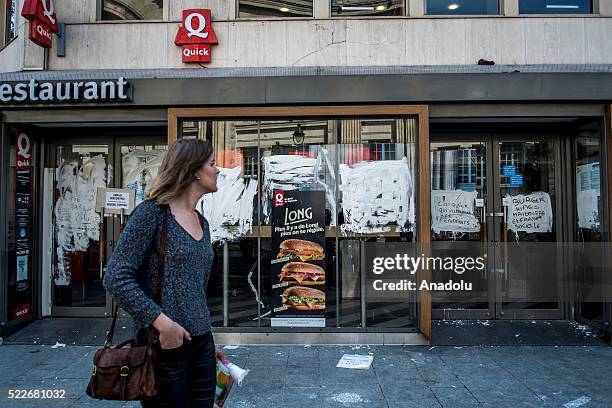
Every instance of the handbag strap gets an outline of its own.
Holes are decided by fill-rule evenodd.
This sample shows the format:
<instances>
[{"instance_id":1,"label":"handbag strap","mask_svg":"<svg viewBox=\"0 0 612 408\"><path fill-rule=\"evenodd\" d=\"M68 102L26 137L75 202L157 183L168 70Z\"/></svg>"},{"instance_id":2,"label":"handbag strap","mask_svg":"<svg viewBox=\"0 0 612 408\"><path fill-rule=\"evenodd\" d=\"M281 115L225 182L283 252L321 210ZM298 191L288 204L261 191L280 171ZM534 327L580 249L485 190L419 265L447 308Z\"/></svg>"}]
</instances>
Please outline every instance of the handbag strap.
<instances>
[{"instance_id":1,"label":"handbag strap","mask_svg":"<svg viewBox=\"0 0 612 408\"><path fill-rule=\"evenodd\" d=\"M160 245L157 271L156 278L155 298L154 300L157 304L161 304L161 287L165 262L165 254L168 231L168 212L169 210L167 206L163 206L162 209L164 213L163 220L161 237L160 238ZM106 339L104 345L105 348L110 348L114 335L117 317L118 315L118 304L115 303L113 314L113 317L110 330L106 334ZM149 336L149 343L150 341L152 336Z\"/></svg>"},{"instance_id":2,"label":"handbag strap","mask_svg":"<svg viewBox=\"0 0 612 408\"><path fill-rule=\"evenodd\" d=\"M160 244L159 253L157 273L156 280L155 297L154 301L159 305L161 305L161 289L163 277L164 268L165 264L165 259L166 245L168 233L168 212L170 211L168 206L163 206L164 210L164 215L163 219L162 232L160 240Z\"/></svg>"}]
</instances>

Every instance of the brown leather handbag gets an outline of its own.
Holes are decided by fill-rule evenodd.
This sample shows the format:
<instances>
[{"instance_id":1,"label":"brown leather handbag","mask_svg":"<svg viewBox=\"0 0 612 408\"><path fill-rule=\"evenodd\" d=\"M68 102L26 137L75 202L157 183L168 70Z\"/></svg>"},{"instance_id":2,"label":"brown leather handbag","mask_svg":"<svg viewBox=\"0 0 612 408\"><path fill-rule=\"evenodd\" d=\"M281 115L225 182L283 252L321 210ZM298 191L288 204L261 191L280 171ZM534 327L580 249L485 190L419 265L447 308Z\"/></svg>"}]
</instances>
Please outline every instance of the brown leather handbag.
<instances>
[{"instance_id":1,"label":"brown leather handbag","mask_svg":"<svg viewBox=\"0 0 612 408\"><path fill-rule=\"evenodd\" d=\"M157 392L156 374L155 370L156 356L153 347L154 329L148 328L148 338L146 346L139 346L136 339L127 340L115 347L111 347L114 334L118 310L118 305L115 305L111 327L106 336L106 340L103 348L97 350L93 358L93 372L87 387L87 394L93 398L107 400L139 400L155 396ZM165 250L167 238L167 212L164 212L164 216L160 246L158 267L156 279L155 302L161 305L161 286L165 257Z\"/></svg>"}]
</instances>

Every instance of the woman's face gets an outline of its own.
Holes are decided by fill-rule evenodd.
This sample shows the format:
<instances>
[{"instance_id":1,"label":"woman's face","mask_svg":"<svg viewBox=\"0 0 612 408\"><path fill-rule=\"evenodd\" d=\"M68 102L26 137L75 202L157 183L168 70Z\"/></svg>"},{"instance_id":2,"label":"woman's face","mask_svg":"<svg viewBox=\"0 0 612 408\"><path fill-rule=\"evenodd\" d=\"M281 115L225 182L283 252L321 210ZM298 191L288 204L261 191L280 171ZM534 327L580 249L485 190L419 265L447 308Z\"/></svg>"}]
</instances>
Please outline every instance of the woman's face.
<instances>
[{"instance_id":1,"label":"woman's face","mask_svg":"<svg viewBox=\"0 0 612 408\"><path fill-rule=\"evenodd\" d=\"M202 189L204 194L212 192L216 192L218 190L217 183L217 177L220 172L215 165L214 154L211 154L208 160L197 170L195 174L196 178L196 182L201 189Z\"/></svg>"}]
</instances>

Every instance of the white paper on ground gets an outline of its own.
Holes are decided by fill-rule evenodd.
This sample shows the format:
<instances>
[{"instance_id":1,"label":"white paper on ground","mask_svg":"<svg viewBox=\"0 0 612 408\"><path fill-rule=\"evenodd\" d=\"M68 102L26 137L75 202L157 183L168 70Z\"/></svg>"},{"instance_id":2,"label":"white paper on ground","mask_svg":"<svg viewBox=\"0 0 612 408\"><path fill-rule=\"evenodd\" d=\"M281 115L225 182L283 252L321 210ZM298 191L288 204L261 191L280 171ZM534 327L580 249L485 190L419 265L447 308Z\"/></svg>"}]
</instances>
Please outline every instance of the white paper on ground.
<instances>
[{"instance_id":1,"label":"white paper on ground","mask_svg":"<svg viewBox=\"0 0 612 408\"><path fill-rule=\"evenodd\" d=\"M338 363L336 367L339 368L357 369L364 370L368 370L373 362L373 355L356 355L344 354Z\"/></svg>"}]
</instances>

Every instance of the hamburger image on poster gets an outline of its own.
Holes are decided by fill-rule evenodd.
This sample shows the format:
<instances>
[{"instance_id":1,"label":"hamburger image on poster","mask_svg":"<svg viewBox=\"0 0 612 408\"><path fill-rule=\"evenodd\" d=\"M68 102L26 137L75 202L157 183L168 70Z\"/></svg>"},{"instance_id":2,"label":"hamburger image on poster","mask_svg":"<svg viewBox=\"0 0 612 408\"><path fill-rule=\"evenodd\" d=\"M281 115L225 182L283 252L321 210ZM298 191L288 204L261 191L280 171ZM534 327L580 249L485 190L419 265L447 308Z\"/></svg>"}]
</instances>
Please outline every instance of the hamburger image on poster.
<instances>
[{"instance_id":1,"label":"hamburger image on poster","mask_svg":"<svg viewBox=\"0 0 612 408\"><path fill-rule=\"evenodd\" d=\"M300 261L302 262L323 260L325 256L322 246L317 243L311 241L299 239L286 239L279 244L279 253L276 259L286 258L290 261Z\"/></svg>"},{"instance_id":2,"label":"hamburger image on poster","mask_svg":"<svg viewBox=\"0 0 612 408\"><path fill-rule=\"evenodd\" d=\"M289 286L300 285L304 286L321 285L325 285L325 273L324 269L316 265L303 262L289 262L284 264L279 275L279 283L286 282Z\"/></svg>"},{"instance_id":3,"label":"hamburger image on poster","mask_svg":"<svg viewBox=\"0 0 612 408\"><path fill-rule=\"evenodd\" d=\"M310 287L296 286L291 286L285 290L281 296L282 305L294 310L304 311L325 310L325 292Z\"/></svg>"}]
</instances>

